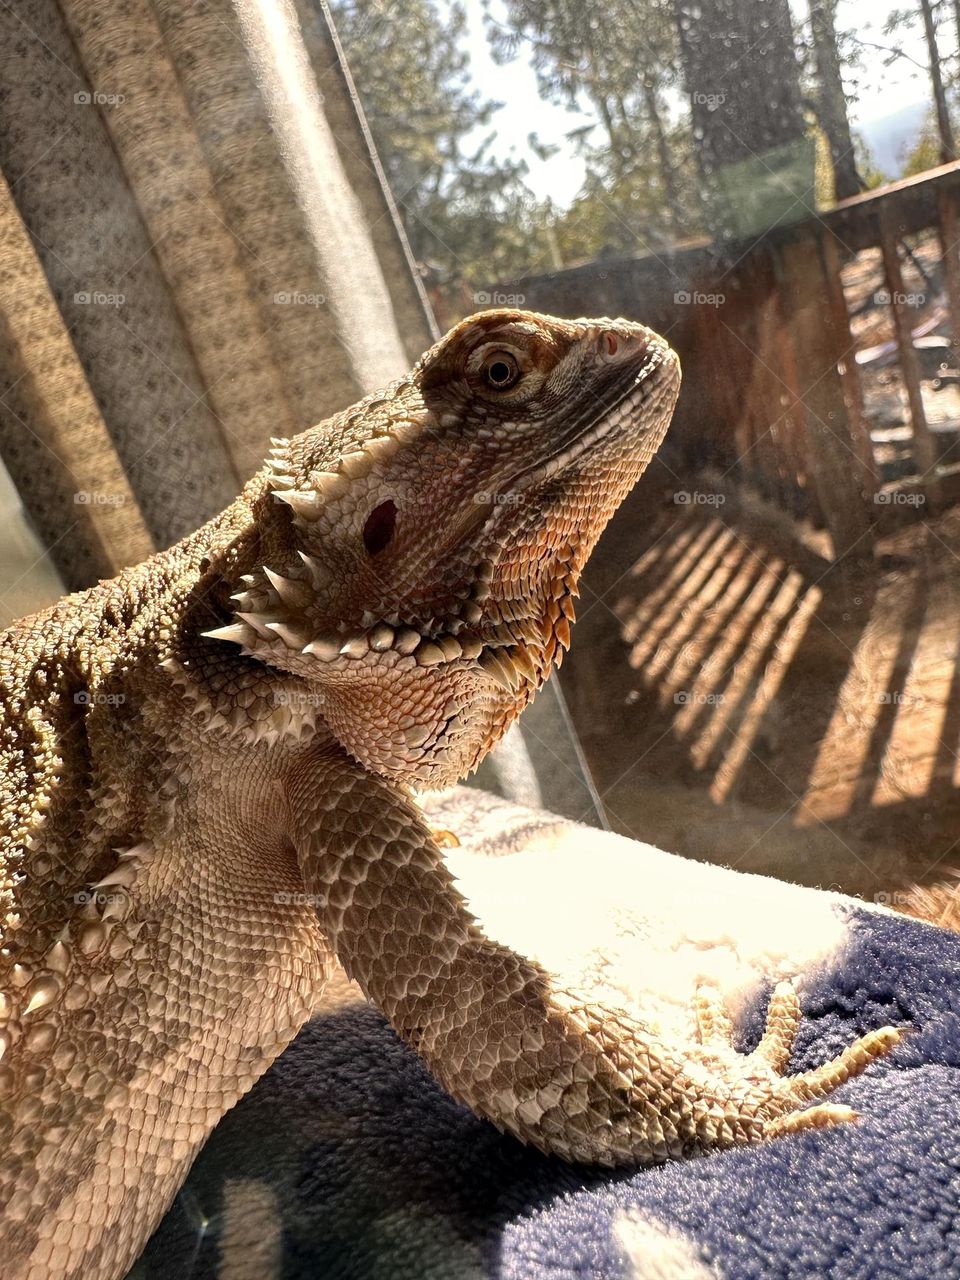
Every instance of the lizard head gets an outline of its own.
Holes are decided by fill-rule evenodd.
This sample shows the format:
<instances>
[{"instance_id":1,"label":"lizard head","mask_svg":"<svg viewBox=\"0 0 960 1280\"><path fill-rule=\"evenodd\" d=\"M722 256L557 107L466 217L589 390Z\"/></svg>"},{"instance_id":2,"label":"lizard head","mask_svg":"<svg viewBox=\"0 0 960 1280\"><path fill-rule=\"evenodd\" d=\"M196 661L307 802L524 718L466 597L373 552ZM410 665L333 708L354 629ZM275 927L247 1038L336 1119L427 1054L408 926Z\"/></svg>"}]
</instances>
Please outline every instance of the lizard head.
<instances>
[{"instance_id":1,"label":"lizard head","mask_svg":"<svg viewBox=\"0 0 960 1280\"><path fill-rule=\"evenodd\" d=\"M236 598L238 621L221 633L264 662L318 683L325 721L347 750L378 773L418 785L445 785L473 768L548 676L568 646L579 575L601 531L660 443L679 393L679 364L671 348L650 329L621 320L563 320L521 311L497 310L465 319L421 358L407 376L334 418L275 447L255 505L264 561Z\"/></svg>"}]
</instances>

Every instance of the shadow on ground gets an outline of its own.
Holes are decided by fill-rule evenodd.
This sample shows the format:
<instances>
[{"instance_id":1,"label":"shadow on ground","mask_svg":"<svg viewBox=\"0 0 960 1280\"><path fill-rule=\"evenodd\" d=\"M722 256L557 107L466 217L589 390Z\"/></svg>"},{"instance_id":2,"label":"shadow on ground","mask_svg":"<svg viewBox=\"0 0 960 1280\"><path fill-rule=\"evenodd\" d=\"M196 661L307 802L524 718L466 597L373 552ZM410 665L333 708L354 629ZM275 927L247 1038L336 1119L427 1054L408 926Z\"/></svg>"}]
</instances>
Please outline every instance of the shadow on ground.
<instances>
[{"instance_id":1,"label":"shadow on ground","mask_svg":"<svg viewBox=\"0 0 960 1280\"><path fill-rule=\"evenodd\" d=\"M960 862L960 679L960 513L954 511L908 527L878 543L874 560L851 555L835 565L778 512L719 487L686 490L687 502L651 484L641 487L615 518L586 573L574 645L561 681L612 825L623 832L691 856L905 905L904 886L942 882Z\"/></svg>"}]
</instances>

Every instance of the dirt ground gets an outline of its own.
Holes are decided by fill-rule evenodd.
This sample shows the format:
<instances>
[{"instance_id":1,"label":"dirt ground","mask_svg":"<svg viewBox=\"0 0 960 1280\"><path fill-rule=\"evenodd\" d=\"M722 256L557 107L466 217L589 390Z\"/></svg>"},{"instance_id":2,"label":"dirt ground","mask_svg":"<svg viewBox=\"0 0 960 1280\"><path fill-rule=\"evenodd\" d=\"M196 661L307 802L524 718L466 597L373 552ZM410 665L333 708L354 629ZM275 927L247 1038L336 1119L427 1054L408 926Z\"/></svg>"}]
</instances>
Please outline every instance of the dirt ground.
<instances>
[{"instance_id":1,"label":"dirt ground","mask_svg":"<svg viewBox=\"0 0 960 1280\"><path fill-rule=\"evenodd\" d=\"M951 873L960 863L960 509L909 526L877 543L874 558L830 563L816 540L764 505L705 485L712 502L675 503L672 486L655 473L647 477L618 514L588 567L571 651L561 681L613 828L679 853L808 884L835 887L896 906L906 904L905 887L913 883L960 885Z\"/></svg>"}]
</instances>

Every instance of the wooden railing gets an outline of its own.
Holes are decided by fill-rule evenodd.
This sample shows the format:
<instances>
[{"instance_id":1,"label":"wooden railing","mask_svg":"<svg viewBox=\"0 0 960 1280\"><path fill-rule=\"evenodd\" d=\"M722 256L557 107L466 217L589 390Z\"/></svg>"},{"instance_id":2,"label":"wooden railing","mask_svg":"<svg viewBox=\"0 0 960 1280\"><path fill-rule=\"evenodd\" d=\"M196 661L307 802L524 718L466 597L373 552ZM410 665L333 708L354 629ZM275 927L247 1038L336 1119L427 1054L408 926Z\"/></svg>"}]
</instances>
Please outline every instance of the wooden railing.
<instances>
[{"instance_id":1,"label":"wooden railing","mask_svg":"<svg viewBox=\"0 0 960 1280\"><path fill-rule=\"evenodd\" d=\"M952 336L960 331L960 161L846 201L787 226L770 229L753 242L722 249L704 242L618 260L601 260L543 276L510 281L494 288L523 297L525 306L565 314L622 314L652 325L669 336L684 364L684 387L664 459L674 469L709 466L733 472L794 513L806 515L830 529L837 556L857 547L867 550L877 532L919 510L925 514L960 499L960 466L944 464L942 444L926 419L921 370L912 332L917 314L904 283L903 264L907 238L926 231L938 236L946 320ZM912 464L907 475L891 481L880 474L867 418L843 270L866 249L879 250L905 401Z\"/></svg>"}]
</instances>

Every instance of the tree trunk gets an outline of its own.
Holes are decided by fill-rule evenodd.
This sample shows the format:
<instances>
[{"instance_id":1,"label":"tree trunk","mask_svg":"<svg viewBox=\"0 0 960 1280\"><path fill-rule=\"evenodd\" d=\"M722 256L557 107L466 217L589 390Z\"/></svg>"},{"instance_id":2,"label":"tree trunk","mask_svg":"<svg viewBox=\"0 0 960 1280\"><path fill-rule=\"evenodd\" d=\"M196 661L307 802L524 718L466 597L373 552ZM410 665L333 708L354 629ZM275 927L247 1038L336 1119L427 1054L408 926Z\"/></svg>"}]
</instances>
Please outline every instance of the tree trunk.
<instances>
[{"instance_id":1,"label":"tree trunk","mask_svg":"<svg viewBox=\"0 0 960 1280\"><path fill-rule=\"evenodd\" d=\"M674 0L674 13L690 108L695 152L706 195L706 216L715 234L728 235L736 220L725 199L714 195L714 182L729 165L756 160L756 182L776 184L770 170L779 168L785 147L802 141L806 131L792 25L788 0Z\"/></svg>"},{"instance_id":2,"label":"tree trunk","mask_svg":"<svg viewBox=\"0 0 960 1280\"><path fill-rule=\"evenodd\" d=\"M940 57L936 39L936 32L930 0L920 0L920 7L922 15L930 65L930 74L936 112L938 130L940 141L940 153L941 163L949 163L957 158L953 133L948 111L946 95L942 77Z\"/></svg>"},{"instance_id":3,"label":"tree trunk","mask_svg":"<svg viewBox=\"0 0 960 1280\"><path fill-rule=\"evenodd\" d=\"M643 76L642 86L645 108L653 132L664 199L670 223L675 232L678 228L680 221L678 188L668 142L664 128L655 84L649 77Z\"/></svg>"},{"instance_id":4,"label":"tree trunk","mask_svg":"<svg viewBox=\"0 0 960 1280\"><path fill-rule=\"evenodd\" d=\"M809 7L818 88L817 103L819 122L826 134L829 142L834 176L835 198L840 200L860 194L861 185L857 171L842 80L835 24L836 0L810 0Z\"/></svg>"},{"instance_id":5,"label":"tree trunk","mask_svg":"<svg viewBox=\"0 0 960 1280\"><path fill-rule=\"evenodd\" d=\"M597 85L591 96L601 115L608 136L610 147L610 153L614 160L615 168L618 174L622 173L623 167L623 159L620 148L621 144L618 130L614 122L605 87Z\"/></svg>"},{"instance_id":6,"label":"tree trunk","mask_svg":"<svg viewBox=\"0 0 960 1280\"><path fill-rule=\"evenodd\" d=\"M805 128L793 31L787 0L675 0L675 10L694 130L707 170L762 153L803 136Z\"/></svg>"}]
</instances>

